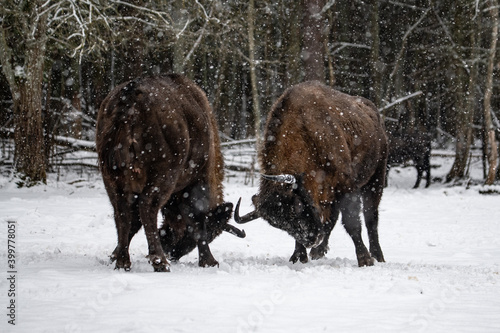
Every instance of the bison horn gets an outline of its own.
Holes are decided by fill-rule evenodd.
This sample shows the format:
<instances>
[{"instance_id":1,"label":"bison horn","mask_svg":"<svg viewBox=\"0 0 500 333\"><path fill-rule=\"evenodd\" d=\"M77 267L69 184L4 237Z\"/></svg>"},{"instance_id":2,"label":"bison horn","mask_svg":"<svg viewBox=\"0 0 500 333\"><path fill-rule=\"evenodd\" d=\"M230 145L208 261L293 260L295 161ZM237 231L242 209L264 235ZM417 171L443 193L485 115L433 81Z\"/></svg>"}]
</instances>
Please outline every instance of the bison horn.
<instances>
[{"instance_id":1,"label":"bison horn","mask_svg":"<svg viewBox=\"0 0 500 333\"><path fill-rule=\"evenodd\" d=\"M245 215L241 217L239 215L239 209L241 201L241 198L240 198L235 208L234 215L234 219L236 223L241 224L249 222L256 219L260 217L256 211L255 210L252 212Z\"/></svg>"},{"instance_id":2,"label":"bison horn","mask_svg":"<svg viewBox=\"0 0 500 333\"><path fill-rule=\"evenodd\" d=\"M290 184L294 184L297 182L295 177L294 176L289 174L275 175L269 175L261 174L262 177L266 179L282 183Z\"/></svg>"},{"instance_id":3,"label":"bison horn","mask_svg":"<svg viewBox=\"0 0 500 333\"><path fill-rule=\"evenodd\" d=\"M224 224L223 230L240 238L245 238L246 236L246 234L244 230L240 230L232 225L226 224L225 226Z\"/></svg>"}]
</instances>

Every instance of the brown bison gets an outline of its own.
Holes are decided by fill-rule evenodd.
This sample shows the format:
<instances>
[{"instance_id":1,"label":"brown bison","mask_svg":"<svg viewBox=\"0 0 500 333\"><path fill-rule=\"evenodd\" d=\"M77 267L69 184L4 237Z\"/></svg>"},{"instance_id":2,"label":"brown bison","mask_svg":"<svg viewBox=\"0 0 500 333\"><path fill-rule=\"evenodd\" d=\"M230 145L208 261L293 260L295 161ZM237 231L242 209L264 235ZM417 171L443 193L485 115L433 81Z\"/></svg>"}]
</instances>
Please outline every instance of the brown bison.
<instances>
[{"instance_id":1,"label":"brown bison","mask_svg":"<svg viewBox=\"0 0 500 333\"><path fill-rule=\"evenodd\" d=\"M96 145L104 184L114 210L114 215L118 236L118 244L110 258L116 261L116 268L130 269L129 244L133 237L143 225L149 246L149 259L156 271L169 271L169 265L165 253L175 260L198 246L200 266L214 266L218 264L211 253L208 244L223 231L228 231L244 238L244 233L227 223L232 213L232 203L223 203L223 161L215 118L205 94L192 81L182 76L172 75L136 79L116 87L104 100L99 111L97 122ZM160 210L165 218L159 233L157 226L157 216Z\"/></svg>"},{"instance_id":2,"label":"brown bison","mask_svg":"<svg viewBox=\"0 0 500 333\"><path fill-rule=\"evenodd\" d=\"M389 172L391 166L402 164L410 160L412 160L417 171L417 179L413 188L418 188L420 184L423 175L425 172L425 187L429 187L431 182L430 162L431 150L431 138L430 133L413 130L406 133L393 135L388 133L389 150L388 155L386 183Z\"/></svg>"},{"instance_id":3,"label":"brown bison","mask_svg":"<svg viewBox=\"0 0 500 333\"><path fill-rule=\"evenodd\" d=\"M295 263L299 260L304 263L308 261L306 248L312 247L310 254L312 259L322 258L328 250L328 239L340 212L344 227L353 240L359 266L373 265L372 257L381 262L385 260L378 240L378 209L384 186L387 155L387 138L378 113L373 103L364 98L350 96L313 81L299 84L287 90L274 105L269 113L259 156L263 175L258 193L252 198L256 210L244 216L239 217L239 201L235 211L235 220L240 223L246 223L258 217L265 219L274 227L284 230L296 240L295 251L289 260ZM361 203L368 232L370 247L369 253L362 240L360 215Z\"/></svg>"}]
</instances>

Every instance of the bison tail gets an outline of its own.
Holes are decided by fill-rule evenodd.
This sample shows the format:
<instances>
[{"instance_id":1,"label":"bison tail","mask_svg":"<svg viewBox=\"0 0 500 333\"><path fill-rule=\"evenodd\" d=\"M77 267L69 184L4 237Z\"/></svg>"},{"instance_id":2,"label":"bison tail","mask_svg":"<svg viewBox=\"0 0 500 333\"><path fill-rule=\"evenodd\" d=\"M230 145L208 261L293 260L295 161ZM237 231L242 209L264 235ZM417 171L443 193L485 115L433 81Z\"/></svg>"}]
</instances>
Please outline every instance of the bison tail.
<instances>
[{"instance_id":1,"label":"bison tail","mask_svg":"<svg viewBox=\"0 0 500 333\"><path fill-rule=\"evenodd\" d=\"M117 96L119 100L115 106L113 117L113 127L108 134L108 140L106 140L107 160L102 161L108 169L116 170L130 169L134 170L138 167L135 165L137 155L140 150L140 144L138 141L141 137L141 126L134 126L140 122L139 104L142 102L143 93L140 89L138 80L133 80L123 87Z\"/></svg>"}]
</instances>

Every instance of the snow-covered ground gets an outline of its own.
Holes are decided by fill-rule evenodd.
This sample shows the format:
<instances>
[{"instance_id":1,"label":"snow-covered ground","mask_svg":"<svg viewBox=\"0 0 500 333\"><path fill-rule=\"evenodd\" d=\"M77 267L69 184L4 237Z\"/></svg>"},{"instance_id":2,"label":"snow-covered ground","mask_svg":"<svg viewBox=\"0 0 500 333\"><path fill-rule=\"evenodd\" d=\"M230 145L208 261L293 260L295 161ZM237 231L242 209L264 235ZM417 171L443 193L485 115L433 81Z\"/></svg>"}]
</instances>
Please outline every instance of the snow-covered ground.
<instances>
[{"instance_id":1,"label":"snow-covered ground","mask_svg":"<svg viewBox=\"0 0 500 333\"><path fill-rule=\"evenodd\" d=\"M5 178L0 178L0 286L0 332L313 332L500 332L500 196L479 194L486 188L479 186L449 186L434 182L429 189L411 189L415 179L414 168L396 168L391 170L389 185L384 194L381 207L379 232L386 262L363 268L357 267L353 243L340 224L334 229L326 258L304 264L292 264L287 261L295 248L293 239L260 219L244 226L247 236L244 240L224 233L210 245L220 268L198 268L196 251L172 264L172 273L154 273L146 258L147 246L142 230L133 240L131 246L132 272L115 271L107 258L116 245L116 233L110 205L99 176L76 180L77 176L63 175L58 183L51 178L47 186L19 190ZM225 183L226 200L234 202L242 195L242 214L252 209L250 197L258 188L245 185L243 174L232 173ZM7 297L10 286L7 250L8 222L17 221L15 234L16 268L15 297ZM449 169L450 160L433 158L433 176L443 177ZM8 325L9 303L14 298L16 307L16 326ZM480 162L472 164L473 177L480 178ZM500 192L499 186L488 189Z\"/></svg>"}]
</instances>

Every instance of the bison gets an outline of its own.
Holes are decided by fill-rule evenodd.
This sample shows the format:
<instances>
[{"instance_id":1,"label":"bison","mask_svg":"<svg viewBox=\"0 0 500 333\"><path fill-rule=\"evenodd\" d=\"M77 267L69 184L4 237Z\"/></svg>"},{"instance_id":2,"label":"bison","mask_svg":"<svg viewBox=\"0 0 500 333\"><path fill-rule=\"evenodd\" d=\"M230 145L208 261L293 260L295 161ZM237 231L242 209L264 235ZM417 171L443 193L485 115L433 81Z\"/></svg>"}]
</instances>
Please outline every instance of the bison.
<instances>
[{"instance_id":1,"label":"bison","mask_svg":"<svg viewBox=\"0 0 500 333\"><path fill-rule=\"evenodd\" d=\"M289 260L294 263L300 260L303 264L308 261L306 248L311 248L310 255L313 260L323 257L328 250L328 239L340 212L344 227L353 240L359 266L373 266L373 258L380 262L384 261L378 235L378 209L384 186L388 145L384 127L373 103L365 98L350 96L315 81L299 84L286 90L273 106L268 116L259 156L262 175L258 192L252 199L256 210L243 216L239 216L239 201L235 210L235 220L239 223L245 223L260 217L268 221L270 225L285 231L295 239L295 250ZM361 203L369 238L370 253L362 242L360 214Z\"/></svg>"},{"instance_id":2,"label":"bison","mask_svg":"<svg viewBox=\"0 0 500 333\"><path fill-rule=\"evenodd\" d=\"M431 180L430 164L431 146L431 137L429 133L425 132L418 132L414 130L407 133L400 135L388 133L389 150L387 167L386 184L391 165L392 166L402 164L410 160L412 160L417 171L417 179L413 188L418 188L420 184L422 177L425 171L426 188L430 186Z\"/></svg>"},{"instance_id":3,"label":"bison","mask_svg":"<svg viewBox=\"0 0 500 333\"><path fill-rule=\"evenodd\" d=\"M143 225L147 237L149 252L148 257L155 271L170 271L166 255L173 259L178 259L198 246L200 266L214 266L218 264L211 253L208 244L223 231L228 231L243 238L245 233L227 223L232 213L232 204L223 202L223 161L215 118L205 94L197 85L184 76L172 74L163 76L139 78L123 84L112 90L102 103L97 117L96 146L101 170L105 187L113 208L118 237L118 243L111 256L112 261L116 260L116 269L130 270L129 243ZM160 209L165 219L159 233L157 225L157 219Z\"/></svg>"}]
</instances>

